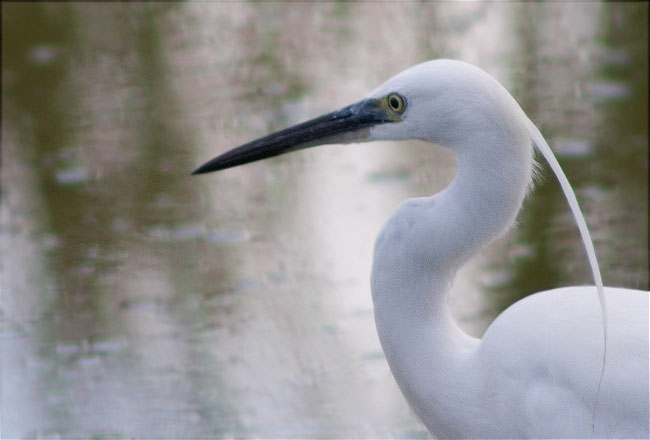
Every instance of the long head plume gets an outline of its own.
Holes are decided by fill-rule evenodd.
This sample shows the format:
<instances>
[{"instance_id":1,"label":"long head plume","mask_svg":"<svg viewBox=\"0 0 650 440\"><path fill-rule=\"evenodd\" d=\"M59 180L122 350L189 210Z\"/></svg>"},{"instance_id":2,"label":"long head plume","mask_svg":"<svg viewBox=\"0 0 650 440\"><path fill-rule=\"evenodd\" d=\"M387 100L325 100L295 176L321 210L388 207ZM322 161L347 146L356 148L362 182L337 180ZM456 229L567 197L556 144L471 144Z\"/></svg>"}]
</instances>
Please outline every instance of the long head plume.
<instances>
[{"instance_id":1,"label":"long head plume","mask_svg":"<svg viewBox=\"0 0 650 440\"><path fill-rule=\"evenodd\" d=\"M537 148L544 157L558 180L572 212L580 233L584 247L586 251L594 280L600 305L603 329L603 339L604 343L601 369L598 386L596 394L592 416L592 430L595 430L595 416L599 394L604 373L607 348L607 313L606 300L600 271L594 247L589 231L575 195L574 191L555 156L539 130L529 119L527 122L531 138Z\"/></svg>"}]
</instances>

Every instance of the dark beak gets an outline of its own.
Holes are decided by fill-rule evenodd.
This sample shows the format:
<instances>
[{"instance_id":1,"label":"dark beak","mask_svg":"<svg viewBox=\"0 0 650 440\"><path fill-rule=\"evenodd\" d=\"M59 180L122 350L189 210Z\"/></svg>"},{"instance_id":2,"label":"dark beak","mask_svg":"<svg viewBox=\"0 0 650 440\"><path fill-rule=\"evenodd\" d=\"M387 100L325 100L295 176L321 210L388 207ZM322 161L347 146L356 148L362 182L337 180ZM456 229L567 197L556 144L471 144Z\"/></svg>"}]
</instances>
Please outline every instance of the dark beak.
<instances>
[{"instance_id":1,"label":"dark beak","mask_svg":"<svg viewBox=\"0 0 650 440\"><path fill-rule=\"evenodd\" d=\"M264 159L294 151L325 144L357 142L367 140L369 135L369 129L374 125L394 121L378 99L365 99L359 102L341 109L268 135L233 149L207 162L195 170L192 174L201 174L220 170Z\"/></svg>"}]
</instances>

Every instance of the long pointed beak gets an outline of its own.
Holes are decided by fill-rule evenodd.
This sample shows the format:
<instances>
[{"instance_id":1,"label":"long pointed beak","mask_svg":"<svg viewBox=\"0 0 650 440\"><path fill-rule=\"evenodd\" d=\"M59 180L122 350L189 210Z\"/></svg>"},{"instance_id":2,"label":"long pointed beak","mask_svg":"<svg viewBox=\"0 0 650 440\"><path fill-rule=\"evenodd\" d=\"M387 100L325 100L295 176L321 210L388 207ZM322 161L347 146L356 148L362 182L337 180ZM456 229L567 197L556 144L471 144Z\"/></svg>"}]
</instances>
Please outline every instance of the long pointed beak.
<instances>
[{"instance_id":1,"label":"long pointed beak","mask_svg":"<svg viewBox=\"0 0 650 440\"><path fill-rule=\"evenodd\" d=\"M268 135L233 149L207 162L195 170L192 174L201 174L225 169L298 150L325 144L358 142L368 139L370 127L374 125L394 121L378 99L365 99L359 102L327 114Z\"/></svg>"}]
</instances>

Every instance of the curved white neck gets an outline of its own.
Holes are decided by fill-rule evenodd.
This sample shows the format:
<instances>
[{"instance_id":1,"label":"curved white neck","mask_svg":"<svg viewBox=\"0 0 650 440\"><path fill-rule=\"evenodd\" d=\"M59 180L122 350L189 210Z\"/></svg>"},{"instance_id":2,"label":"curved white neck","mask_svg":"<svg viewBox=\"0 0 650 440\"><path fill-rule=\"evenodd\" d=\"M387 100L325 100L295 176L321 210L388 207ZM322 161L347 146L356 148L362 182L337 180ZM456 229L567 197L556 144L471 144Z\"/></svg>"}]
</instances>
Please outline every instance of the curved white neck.
<instances>
[{"instance_id":1,"label":"curved white neck","mask_svg":"<svg viewBox=\"0 0 650 440\"><path fill-rule=\"evenodd\" d=\"M459 428L475 418L467 413L484 411L474 378L467 370L472 368L468 361L479 341L465 334L457 325L448 308L449 295L456 271L473 255L490 242L502 235L513 223L525 196L532 174L532 147L519 138L520 145L502 143L457 151L458 170L455 178L445 190L431 197L406 200L396 211L379 234L375 247L371 282L376 324L381 343L392 372L403 393L416 413L428 423L435 423L438 431L441 426L455 426ZM463 415L456 410L460 407L464 408ZM459 420L449 420L455 413Z\"/></svg>"}]
</instances>

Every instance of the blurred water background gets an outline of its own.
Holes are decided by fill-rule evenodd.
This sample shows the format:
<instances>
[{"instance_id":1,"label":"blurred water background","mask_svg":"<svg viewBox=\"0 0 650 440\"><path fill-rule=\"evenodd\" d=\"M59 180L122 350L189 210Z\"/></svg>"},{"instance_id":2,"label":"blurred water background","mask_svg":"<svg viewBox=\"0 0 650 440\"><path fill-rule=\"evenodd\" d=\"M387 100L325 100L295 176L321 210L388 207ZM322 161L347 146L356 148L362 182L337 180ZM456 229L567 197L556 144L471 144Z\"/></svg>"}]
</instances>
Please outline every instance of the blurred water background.
<instances>
[{"instance_id":1,"label":"blurred water background","mask_svg":"<svg viewBox=\"0 0 650 440\"><path fill-rule=\"evenodd\" d=\"M648 289L648 4L579 2L237 3L2 3L2 303L1 316L2 382L1 437L10 438L426 438L429 434L408 408L391 376L376 337L369 288L369 273L374 236L399 202L408 197L429 195L443 188L455 174L453 154L420 142L384 143L322 147L207 176L190 177L193 168L221 152L269 132L355 102L392 75L416 63L439 57L459 58L481 66L504 84L543 131L574 185L592 231L605 283L611 285ZM547 172L519 215L519 227L484 251L457 275L453 308L464 330L479 336L501 310L526 294L556 286L593 283L572 217L554 179Z\"/></svg>"}]
</instances>

